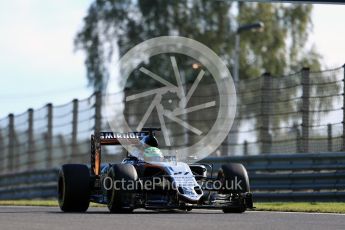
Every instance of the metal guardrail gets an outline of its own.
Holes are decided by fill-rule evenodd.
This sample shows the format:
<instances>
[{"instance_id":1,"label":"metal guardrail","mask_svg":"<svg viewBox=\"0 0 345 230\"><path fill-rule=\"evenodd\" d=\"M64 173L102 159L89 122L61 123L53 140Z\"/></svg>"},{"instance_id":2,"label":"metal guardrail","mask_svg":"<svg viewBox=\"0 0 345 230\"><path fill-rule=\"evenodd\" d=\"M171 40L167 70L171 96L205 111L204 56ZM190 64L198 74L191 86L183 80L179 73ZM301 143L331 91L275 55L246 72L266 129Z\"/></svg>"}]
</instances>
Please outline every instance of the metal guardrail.
<instances>
[{"instance_id":1,"label":"metal guardrail","mask_svg":"<svg viewBox=\"0 0 345 230\"><path fill-rule=\"evenodd\" d=\"M15 174L3 175L0 176L0 200L17 199L26 199L43 198L47 198L56 197L57 193L57 187L58 169L53 169L49 170L40 170L28 172L24 172Z\"/></svg>"},{"instance_id":2,"label":"metal guardrail","mask_svg":"<svg viewBox=\"0 0 345 230\"><path fill-rule=\"evenodd\" d=\"M246 156L222 157L208 157L201 162L213 164L215 171L223 164L233 162L243 163L246 167L249 174L252 192L256 201L345 201L345 153L337 153L297 154ZM0 199L22 199L45 198L56 197L57 169L51 169L0 176Z\"/></svg>"},{"instance_id":3,"label":"metal guardrail","mask_svg":"<svg viewBox=\"0 0 345 230\"><path fill-rule=\"evenodd\" d=\"M240 163L244 164L248 171L252 191L256 200L265 201L345 201L345 153L339 152L337 153L291 154L259 155L257 156L242 156L228 157L206 158L203 162L212 163L215 169L219 168L222 164L227 162Z\"/></svg>"}]
</instances>

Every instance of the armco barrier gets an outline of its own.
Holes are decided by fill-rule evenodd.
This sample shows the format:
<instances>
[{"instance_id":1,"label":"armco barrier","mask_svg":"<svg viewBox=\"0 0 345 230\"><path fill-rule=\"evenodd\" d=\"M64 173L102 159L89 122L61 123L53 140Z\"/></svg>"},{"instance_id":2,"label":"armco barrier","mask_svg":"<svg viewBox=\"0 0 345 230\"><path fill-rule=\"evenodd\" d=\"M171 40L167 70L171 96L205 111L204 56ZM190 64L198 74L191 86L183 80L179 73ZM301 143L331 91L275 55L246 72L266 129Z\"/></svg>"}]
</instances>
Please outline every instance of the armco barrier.
<instances>
[{"instance_id":1,"label":"armco barrier","mask_svg":"<svg viewBox=\"0 0 345 230\"><path fill-rule=\"evenodd\" d=\"M345 201L345 153L339 152L339 153L295 154L285 154L246 156L207 158L201 162L213 164L215 170L219 169L222 164L231 162L244 164L248 171L252 191L256 200L265 201Z\"/></svg>"},{"instance_id":2,"label":"armco barrier","mask_svg":"<svg viewBox=\"0 0 345 230\"><path fill-rule=\"evenodd\" d=\"M17 199L26 199L43 198L47 198L56 197L57 192L57 187L58 169L53 169L49 170L41 170L29 172L24 172L16 174L4 175L0 175L0 200Z\"/></svg>"},{"instance_id":3,"label":"armco barrier","mask_svg":"<svg viewBox=\"0 0 345 230\"><path fill-rule=\"evenodd\" d=\"M215 174L222 164L231 162L236 163L243 163L246 167L249 174L252 192L256 201L345 201L345 153L318 153L316 154L296 154L248 156L220 157L215 158L211 157L202 160L203 163L213 164ZM18 173L13 175L4 175L0 176L0 199L20 199L47 198L56 197L57 168L56 169L46 170Z\"/></svg>"}]
</instances>

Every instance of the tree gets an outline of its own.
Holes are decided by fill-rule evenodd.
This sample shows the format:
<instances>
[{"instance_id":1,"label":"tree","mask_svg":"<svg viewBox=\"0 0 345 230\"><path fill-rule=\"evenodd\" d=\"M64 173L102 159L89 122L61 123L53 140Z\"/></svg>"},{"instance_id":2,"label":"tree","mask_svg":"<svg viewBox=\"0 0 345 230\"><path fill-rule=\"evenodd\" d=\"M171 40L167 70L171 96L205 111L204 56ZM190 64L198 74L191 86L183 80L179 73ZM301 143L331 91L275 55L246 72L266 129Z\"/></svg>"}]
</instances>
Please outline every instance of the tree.
<instances>
[{"instance_id":1,"label":"tree","mask_svg":"<svg viewBox=\"0 0 345 230\"><path fill-rule=\"evenodd\" d=\"M120 56L137 44L150 38L166 35L178 35L188 37L201 42L213 49L231 68L232 64L232 53L234 48L235 32L238 25L261 21L265 24L264 32L260 33L245 32L241 34L240 65L240 79L244 84L248 84L243 80L259 77L262 73L268 71L273 77L278 78L286 73L300 70L302 66L309 66L316 70L320 69L320 56L314 49L308 50L305 47L310 32L312 28L311 16L312 4L251 3L243 2L237 4L230 1L209 1L205 0L177 1L142 0L135 1L127 0L95 0L91 5L85 18L83 27L78 33L75 40L76 48L86 52L86 61L87 75L90 86L97 90L104 90L104 83L108 76L107 66L115 48L118 47ZM257 95L251 94L252 89L249 85L242 87L249 92L248 97L239 98L244 106L239 111L239 117L243 114L254 114L258 111L249 105L257 100ZM142 82L141 78L134 76L128 83L131 87L154 84L154 82ZM278 124L289 119L289 115L275 117L274 123ZM153 61L150 65L156 72L167 67L163 65L158 65ZM282 105L285 109L292 108L296 105L292 102ZM291 90L288 96L293 97L298 92ZM323 103L324 108L331 106L331 103ZM255 123L260 124L259 118Z\"/></svg>"},{"instance_id":2,"label":"tree","mask_svg":"<svg viewBox=\"0 0 345 230\"><path fill-rule=\"evenodd\" d=\"M282 75L287 71L293 71L296 67L300 68L307 56L315 56L312 52L308 52L301 56L301 52L307 40L311 27L311 18L312 5L294 4L239 3L239 15L233 15L234 4L230 1L208 1L204 0L184 1L141 0L137 1L125 0L118 1L112 0L96 0L90 7L87 15L84 19L84 25L77 35L75 40L76 48L84 50L87 56L85 61L89 83L97 91L104 87L103 81L107 76L107 66L116 44L120 51L120 56L135 45L147 39L164 35L178 35L192 38L205 44L211 48L230 65L234 41L235 24L244 24L256 21L262 21L265 25L265 31L261 33L247 33L241 37L240 74L242 79L257 77L264 71L269 71L276 76Z\"/></svg>"},{"instance_id":3,"label":"tree","mask_svg":"<svg viewBox=\"0 0 345 230\"><path fill-rule=\"evenodd\" d=\"M228 11L231 6L232 2L219 2L215 4L211 1L170 1L148 0L132 1L128 0L116 1L112 0L102 1L95 1L90 7L87 15L84 20L84 26L77 36L75 42L77 49L81 49L85 51L87 56L85 63L87 68L87 74L90 85L96 90L100 90L104 88L104 80L107 76L106 64L107 64L114 48L114 40L116 39L120 52L120 56L137 44L150 38L165 35L178 35L193 38L211 47L218 54L228 55L231 53L232 45L229 15Z\"/></svg>"}]
</instances>

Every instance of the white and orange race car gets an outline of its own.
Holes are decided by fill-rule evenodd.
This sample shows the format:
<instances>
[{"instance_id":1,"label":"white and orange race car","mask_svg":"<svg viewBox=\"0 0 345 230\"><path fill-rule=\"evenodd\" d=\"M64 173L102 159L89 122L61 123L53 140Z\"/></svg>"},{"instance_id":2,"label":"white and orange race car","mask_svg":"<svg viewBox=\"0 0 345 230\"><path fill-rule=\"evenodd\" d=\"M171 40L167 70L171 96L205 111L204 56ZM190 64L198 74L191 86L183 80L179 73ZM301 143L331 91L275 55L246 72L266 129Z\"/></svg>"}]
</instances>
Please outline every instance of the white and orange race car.
<instances>
[{"instance_id":1,"label":"white and orange race car","mask_svg":"<svg viewBox=\"0 0 345 230\"><path fill-rule=\"evenodd\" d=\"M253 207L253 202L247 172L242 164L234 163L223 164L217 172L213 172L213 165L198 163L189 164L182 162L178 162L174 156L163 156L158 147L158 143L153 132L161 129L154 128L145 128L140 132L123 133L103 132L91 136L91 166L80 164L66 164L61 167L58 179L58 199L61 210L65 212L85 212L88 208L90 202L106 204L112 213L128 213L140 208L160 210L177 209L189 211L193 209L219 209L226 213L241 213ZM118 145L124 141L128 144L137 146L138 154L128 153L126 158L122 162L117 164L113 163L101 164L101 145Z\"/></svg>"}]
</instances>

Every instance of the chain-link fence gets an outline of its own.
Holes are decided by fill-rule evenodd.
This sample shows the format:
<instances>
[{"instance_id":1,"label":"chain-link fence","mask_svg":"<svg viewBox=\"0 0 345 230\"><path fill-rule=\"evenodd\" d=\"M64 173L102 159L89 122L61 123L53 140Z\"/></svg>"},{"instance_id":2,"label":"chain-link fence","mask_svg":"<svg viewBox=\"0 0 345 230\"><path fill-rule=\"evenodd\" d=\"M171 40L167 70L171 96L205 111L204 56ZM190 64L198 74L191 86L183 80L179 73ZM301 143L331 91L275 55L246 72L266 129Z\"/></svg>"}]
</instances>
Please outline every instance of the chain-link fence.
<instances>
[{"instance_id":1,"label":"chain-link fence","mask_svg":"<svg viewBox=\"0 0 345 230\"><path fill-rule=\"evenodd\" d=\"M285 76L272 76L268 73L264 74L259 78L248 81L241 81L238 87L238 112L236 117L235 124L231 130L230 135L236 136L235 142L225 142L224 145L230 148L230 152L238 154L289 153L298 152L331 152L344 150L344 128L343 124L344 118L344 67L339 68L316 72L312 72L308 68L304 68L299 72Z\"/></svg>"},{"instance_id":2,"label":"chain-link fence","mask_svg":"<svg viewBox=\"0 0 345 230\"><path fill-rule=\"evenodd\" d=\"M285 76L272 76L268 73L256 78L241 81L236 85L238 105L236 117L232 128L227 138L214 154L219 155L252 155L273 153L320 152L334 152L343 150L345 141L344 82L344 67L317 72L304 68L299 72ZM77 162L84 163L89 163L89 136L96 130L109 130L108 121L102 112L102 102L106 97L98 92L83 100L74 100L68 104L56 106L49 104L37 110L30 109L24 113L17 115L11 114L0 120L0 174L55 167L65 163ZM129 125L134 124L141 118L150 104L150 100L138 102L134 102L131 106L127 105L123 108L124 97L135 92L127 90L113 95L118 99L113 106L118 108L119 112L124 114ZM202 130L207 131L215 118L216 114L214 110L210 109L200 113L191 113L182 118ZM206 102L210 99L217 101L221 95L217 95L217 88L214 84L203 85L200 91L193 96L190 103L200 104ZM174 146L193 144L198 140L183 129L178 129L175 125L170 128L174 133ZM122 151L105 148L102 156L111 157L115 161L121 159L123 154L113 154ZM148 119L147 126L160 126L159 118L153 116ZM172 106L171 98L167 98L161 102ZM171 121L166 123L168 129Z\"/></svg>"}]
</instances>

